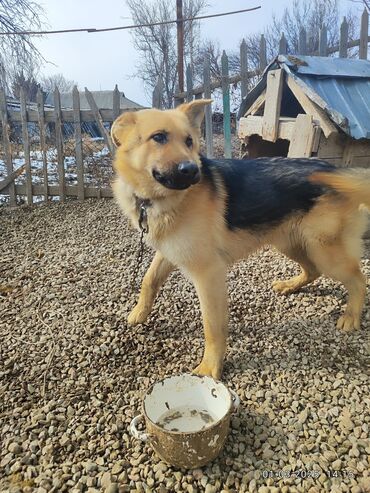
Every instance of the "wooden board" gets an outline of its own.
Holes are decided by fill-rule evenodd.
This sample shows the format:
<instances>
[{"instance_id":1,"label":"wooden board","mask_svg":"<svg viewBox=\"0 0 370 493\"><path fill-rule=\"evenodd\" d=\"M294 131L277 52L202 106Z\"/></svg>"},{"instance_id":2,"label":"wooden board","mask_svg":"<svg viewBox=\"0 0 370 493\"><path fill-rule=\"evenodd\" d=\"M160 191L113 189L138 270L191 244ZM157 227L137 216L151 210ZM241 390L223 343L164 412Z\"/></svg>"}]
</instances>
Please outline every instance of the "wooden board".
<instances>
[{"instance_id":1,"label":"wooden board","mask_svg":"<svg viewBox=\"0 0 370 493\"><path fill-rule=\"evenodd\" d=\"M265 102L266 96L266 89L264 89L262 93L260 95L248 109L245 114L245 116L251 115L255 115Z\"/></svg>"},{"instance_id":2,"label":"wooden board","mask_svg":"<svg viewBox=\"0 0 370 493\"><path fill-rule=\"evenodd\" d=\"M22 124L22 136L24 152L25 161L26 181L26 188L27 204L31 206L33 202L32 191L32 178L31 169L30 146L27 119L27 110L25 93L23 88L21 88L20 93L21 114Z\"/></svg>"},{"instance_id":3,"label":"wooden board","mask_svg":"<svg viewBox=\"0 0 370 493\"><path fill-rule=\"evenodd\" d=\"M37 102L39 121L39 125L40 145L42 153L43 167L44 196L44 201L47 202L48 200L48 178L47 155L47 151L45 133L44 108L44 98L42 92L40 88L37 93Z\"/></svg>"},{"instance_id":4,"label":"wooden board","mask_svg":"<svg viewBox=\"0 0 370 493\"><path fill-rule=\"evenodd\" d=\"M114 156L114 146L111 138L108 132L104 126L104 121L93 96L91 92L85 87L85 92L86 98L94 115L95 120L98 125L105 142L112 156Z\"/></svg>"},{"instance_id":5,"label":"wooden board","mask_svg":"<svg viewBox=\"0 0 370 493\"><path fill-rule=\"evenodd\" d=\"M84 200L84 176L83 159L82 136L81 130L80 109L80 99L79 92L76 85L73 89L73 100L74 122L75 151L76 151L77 177L78 196L79 200Z\"/></svg>"},{"instance_id":6,"label":"wooden board","mask_svg":"<svg viewBox=\"0 0 370 493\"><path fill-rule=\"evenodd\" d=\"M245 138L255 134L262 135L262 131L263 117L250 115L247 117L241 118L239 122L239 127L238 134L239 138L243 140ZM291 140L293 133L295 125L295 119L280 118L277 126L278 130L277 139L282 139Z\"/></svg>"},{"instance_id":7,"label":"wooden board","mask_svg":"<svg viewBox=\"0 0 370 493\"><path fill-rule=\"evenodd\" d=\"M6 100L5 92L2 90L0 90L0 116L2 127L2 134L4 149L6 167L8 176L11 176L13 172L13 167L11 149L10 139L9 132L9 127L8 114ZM16 198L14 184L12 181L8 189L9 197L9 202L11 206L16 206Z\"/></svg>"},{"instance_id":8,"label":"wooden board","mask_svg":"<svg viewBox=\"0 0 370 493\"><path fill-rule=\"evenodd\" d=\"M111 188L102 188L100 189L96 187L84 187L84 193L86 198L113 198L113 192ZM74 185L67 185L65 188L65 196L76 197L78 196L78 187ZM32 184L32 196L43 195L43 185L39 184ZM17 195L26 195L27 192L26 185L15 185L15 191ZM49 196L59 196L59 185L49 185ZM0 191L0 195L6 195L9 193L3 190Z\"/></svg>"},{"instance_id":9,"label":"wooden board","mask_svg":"<svg viewBox=\"0 0 370 493\"><path fill-rule=\"evenodd\" d=\"M268 141L275 142L278 135L278 128L281 105L283 86L284 74L282 69L275 70L270 70L267 75L267 79L266 100L264 110L262 129L262 138Z\"/></svg>"},{"instance_id":10,"label":"wooden board","mask_svg":"<svg viewBox=\"0 0 370 493\"><path fill-rule=\"evenodd\" d=\"M55 133L57 153L58 173L59 186L60 194L59 192L61 202L65 202L65 176L64 161L63 144L62 125L61 108L60 95L59 91L56 87L54 93L55 129Z\"/></svg>"},{"instance_id":11,"label":"wooden board","mask_svg":"<svg viewBox=\"0 0 370 493\"><path fill-rule=\"evenodd\" d=\"M287 76L286 81L288 86L291 90L306 113L310 115L319 121L324 135L328 138L331 134L338 133L337 127L333 123L326 114L324 110L315 103L309 99L297 82L291 76Z\"/></svg>"},{"instance_id":12,"label":"wooden board","mask_svg":"<svg viewBox=\"0 0 370 493\"><path fill-rule=\"evenodd\" d=\"M315 130L314 128L312 116L305 114L299 114L296 119L295 127L289 148L288 157L310 157L312 152Z\"/></svg>"}]
</instances>

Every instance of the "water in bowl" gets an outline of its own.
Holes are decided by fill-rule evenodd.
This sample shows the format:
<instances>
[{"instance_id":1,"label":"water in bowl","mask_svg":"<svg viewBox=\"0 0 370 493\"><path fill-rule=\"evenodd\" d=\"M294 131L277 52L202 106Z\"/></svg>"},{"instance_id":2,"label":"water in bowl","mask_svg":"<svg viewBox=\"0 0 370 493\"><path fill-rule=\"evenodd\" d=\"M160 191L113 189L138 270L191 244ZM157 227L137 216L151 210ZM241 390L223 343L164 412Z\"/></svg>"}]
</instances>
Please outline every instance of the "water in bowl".
<instances>
[{"instance_id":1,"label":"water in bowl","mask_svg":"<svg viewBox=\"0 0 370 493\"><path fill-rule=\"evenodd\" d=\"M188 405L177 407L167 411L161 415L156 424L164 429L169 431L190 432L197 432L209 427L216 421L216 417L211 414L209 410L207 410Z\"/></svg>"}]
</instances>

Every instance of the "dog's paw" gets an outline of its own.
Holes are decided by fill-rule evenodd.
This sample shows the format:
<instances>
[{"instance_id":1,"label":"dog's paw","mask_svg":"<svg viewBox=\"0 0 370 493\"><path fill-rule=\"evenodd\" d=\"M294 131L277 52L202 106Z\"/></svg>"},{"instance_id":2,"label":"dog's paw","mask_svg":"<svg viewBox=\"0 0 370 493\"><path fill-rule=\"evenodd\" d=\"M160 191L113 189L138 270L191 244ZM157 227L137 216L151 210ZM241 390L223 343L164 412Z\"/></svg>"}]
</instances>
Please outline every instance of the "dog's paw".
<instances>
[{"instance_id":1,"label":"dog's paw","mask_svg":"<svg viewBox=\"0 0 370 493\"><path fill-rule=\"evenodd\" d=\"M207 362L203 360L193 371L192 373L196 375L203 376L209 376L217 380L221 379L222 369L222 365L218 364L215 364L211 365Z\"/></svg>"},{"instance_id":2,"label":"dog's paw","mask_svg":"<svg viewBox=\"0 0 370 493\"><path fill-rule=\"evenodd\" d=\"M272 284L272 289L276 292L282 294L289 294L293 292L297 289L295 285L292 284L289 280L285 281L274 280Z\"/></svg>"},{"instance_id":3,"label":"dog's paw","mask_svg":"<svg viewBox=\"0 0 370 493\"><path fill-rule=\"evenodd\" d=\"M350 313L344 313L338 320L337 325L337 329L338 329L344 332L352 332L360 329L360 317L354 315Z\"/></svg>"},{"instance_id":4,"label":"dog's paw","mask_svg":"<svg viewBox=\"0 0 370 493\"><path fill-rule=\"evenodd\" d=\"M143 309L138 303L130 313L128 317L127 321L129 325L134 325L141 324L145 322L147 318L149 313L148 309L144 307Z\"/></svg>"}]
</instances>

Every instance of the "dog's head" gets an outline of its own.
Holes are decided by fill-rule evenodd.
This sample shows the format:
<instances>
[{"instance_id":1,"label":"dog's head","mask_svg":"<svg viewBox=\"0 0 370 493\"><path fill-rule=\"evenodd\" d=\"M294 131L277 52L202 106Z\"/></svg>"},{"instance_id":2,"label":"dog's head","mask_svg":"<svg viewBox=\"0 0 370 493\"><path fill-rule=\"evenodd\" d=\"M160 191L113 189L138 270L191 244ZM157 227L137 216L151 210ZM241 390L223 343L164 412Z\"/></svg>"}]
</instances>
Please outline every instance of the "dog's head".
<instances>
[{"instance_id":1,"label":"dog's head","mask_svg":"<svg viewBox=\"0 0 370 493\"><path fill-rule=\"evenodd\" d=\"M130 183L137 192L149 198L159 196L163 197L179 190L184 190L197 183L200 179L200 161L199 157L200 141L200 128L203 118L205 105L210 104L212 100L196 100L190 103L185 103L175 109L163 111L155 109L150 109L125 113L118 117L112 125L111 134L112 139L117 148L114 166L119 176Z\"/></svg>"}]
</instances>

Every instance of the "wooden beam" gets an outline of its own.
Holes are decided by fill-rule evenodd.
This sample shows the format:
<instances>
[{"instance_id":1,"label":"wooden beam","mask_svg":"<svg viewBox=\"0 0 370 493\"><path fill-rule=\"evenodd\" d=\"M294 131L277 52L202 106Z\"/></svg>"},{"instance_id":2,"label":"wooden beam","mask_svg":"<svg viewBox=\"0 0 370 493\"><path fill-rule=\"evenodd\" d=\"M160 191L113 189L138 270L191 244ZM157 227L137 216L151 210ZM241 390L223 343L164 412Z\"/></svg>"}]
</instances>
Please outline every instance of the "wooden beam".
<instances>
[{"instance_id":1,"label":"wooden beam","mask_svg":"<svg viewBox=\"0 0 370 493\"><path fill-rule=\"evenodd\" d=\"M110 152L111 156L115 155L114 154L114 146L108 131L104 128L104 122L100 113L98 107L92 94L85 86L85 92L86 98L95 117L96 123L97 123L104 138L104 140Z\"/></svg>"},{"instance_id":2,"label":"wooden beam","mask_svg":"<svg viewBox=\"0 0 370 493\"><path fill-rule=\"evenodd\" d=\"M266 89L264 89L262 93L260 95L254 102L247 110L245 114L245 116L251 115L255 115L265 102L266 96Z\"/></svg>"},{"instance_id":3,"label":"wooden beam","mask_svg":"<svg viewBox=\"0 0 370 493\"><path fill-rule=\"evenodd\" d=\"M11 175L6 176L5 179L1 180L0 183L0 191L4 190L9 187L13 183L15 179L25 171L26 167L25 163L24 165L21 166L16 170L11 173Z\"/></svg>"},{"instance_id":4,"label":"wooden beam","mask_svg":"<svg viewBox=\"0 0 370 493\"><path fill-rule=\"evenodd\" d=\"M284 75L282 69L275 70L270 70L267 75L267 80L266 101L264 109L262 132L263 139L268 141L275 142L278 134L278 125L280 113L282 96Z\"/></svg>"},{"instance_id":5,"label":"wooden beam","mask_svg":"<svg viewBox=\"0 0 370 493\"><path fill-rule=\"evenodd\" d=\"M59 194L61 202L65 202L65 178L64 155L63 142L62 123L61 108L60 93L57 87L55 87L54 94L54 100L55 122L55 133L57 153L57 160L58 176L60 193Z\"/></svg>"},{"instance_id":6,"label":"wooden beam","mask_svg":"<svg viewBox=\"0 0 370 493\"><path fill-rule=\"evenodd\" d=\"M84 192L85 198L113 198L113 192L111 188L100 188L90 186L92 187L85 187ZM78 197L78 187L74 185L65 185L65 195L71 197ZM32 184L32 192L33 196L39 195L43 194L43 184ZM59 196L60 191L59 189L59 185L49 185L49 196ZM26 195L27 191L26 189L26 185L22 184L23 185L15 185L15 191L17 195ZM0 195L7 195L7 191L1 190Z\"/></svg>"},{"instance_id":7,"label":"wooden beam","mask_svg":"<svg viewBox=\"0 0 370 493\"><path fill-rule=\"evenodd\" d=\"M299 114L296 119L295 127L292 138L290 144L288 153L288 157L310 157L312 152L313 145L315 133L313 122L312 115L306 114Z\"/></svg>"},{"instance_id":8,"label":"wooden beam","mask_svg":"<svg viewBox=\"0 0 370 493\"><path fill-rule=\"evenodd\" d=\"M26 186L27 204L31 206L33 201L32 194L32 175L31 166L30 147L30 143L28 130L27 115L27 110L26 97L25 92L23 87L21 87L20 92L21 117L22 119L22 137L24 152L25 161L26 179Z\"/></svg>"},{"instance_id":9,"label":"wooden beam","mask_svg":"<svg viewBox=\"0 0 370 493\"><path fill-rule=\"evenodd\" d=\"M247 137L256 134L262 136L262 131L263 117L250 115L239 120L238 135L241 140L243 140ZM291 118L293 119L279 118L277 139L291 140L295 126L295 118Z\"/></svg>"},{"instance_id":10,"label":"wooden beam","mask_svg":"<svg viewBox=\"0 0 370 493\"><path fill-rule=\"evenodd\" d=\"M43 93L39 87L37 94L37 102L39 122L40 148L41 148L43 163L43 171L44 193L44 201L47 202L48 200L48 179L47 152L45 130L44 107L44 100Z\"/></svg>"},{"instance_id":11,"label":"wooden beam","mask_svg":"<svg viewBox=\"0 0 370 493\"><path fill-rule=\"evenodd\" d=\"M7 108L6 97L5 92L0 89L0 118L2 126L2 137L4 148L5 160L7 172L8 177L12 175L13 169L12 156L10 138L10 128ZM16 206L16 198L14 185L12 184L9 189L9 202L11 206Z\"/></svg>"},{"instance_id":12,"label":"wooden beam","mask_svg":"<svg viewBox=\"0 0 370 493\"><path fill-rule=\"evenodd\" d=\"M84 171L83 156L82 135L81 128L80 105L80 97L79 92L77 86L74 86L72 93L73 99L74 123L74 130L75 148L76 156L77 172L77 176L78 200L84 200Z\"/></svg>"},{"instance_id":13,"label":"wooden beam","mask_svg":"<svg viewBox=\"0 0 370 493\"><path fill-rule=\"evenodd\" d=\"M309 99L297 82L292 78L294 77L288 75L286 78L287 84L302 107L306 113L311 115L319 121L320 125L325 136L327 138L334 133L338 133L337 128L327 115L324 110L315 103Z\"/></svg>"}]
</instances>

